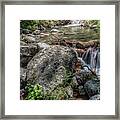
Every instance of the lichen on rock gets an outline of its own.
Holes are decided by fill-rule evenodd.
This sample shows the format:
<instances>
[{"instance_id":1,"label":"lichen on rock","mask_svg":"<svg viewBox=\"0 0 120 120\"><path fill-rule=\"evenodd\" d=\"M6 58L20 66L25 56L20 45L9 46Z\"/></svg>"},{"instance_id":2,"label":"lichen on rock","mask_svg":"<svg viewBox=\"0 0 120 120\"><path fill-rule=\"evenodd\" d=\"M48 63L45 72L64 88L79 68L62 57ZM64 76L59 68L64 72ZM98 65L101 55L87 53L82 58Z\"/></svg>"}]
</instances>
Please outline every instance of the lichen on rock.
<instances>
[{"instance_id":1,"label":"lichen on rock","mask_svg":"<svg viewBox=\"0 0 120 120\"><path fill-rule=\"evenodd\" d=\"M58 46L51 46L38 52L32 59L28 64L27 67L27 82L33 84L39 83L42 87L43 87L44 91L48 91L50 92L56 88L56 86L57 86L63 83L66 78L65 77L66 69L69 69L67 70L72 71L74 62L78 61L77 60L76 54L73 50L68 47Z\"/></svg>"}]
</instances>

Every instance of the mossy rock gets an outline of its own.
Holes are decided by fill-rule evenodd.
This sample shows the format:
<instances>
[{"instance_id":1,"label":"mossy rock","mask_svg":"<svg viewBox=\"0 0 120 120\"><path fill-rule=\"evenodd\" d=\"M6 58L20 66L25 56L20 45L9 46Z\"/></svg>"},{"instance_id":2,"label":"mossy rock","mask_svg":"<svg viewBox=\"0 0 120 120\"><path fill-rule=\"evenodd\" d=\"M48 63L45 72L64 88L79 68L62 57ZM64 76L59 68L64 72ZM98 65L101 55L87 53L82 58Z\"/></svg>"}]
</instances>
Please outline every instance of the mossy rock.
<instances>
[{"instance_id":1,"label":"mossy rock","mask_svg":"<svg viewBox=\"0 0 120 120\"><path fill-rule=\"evenodd\" d=\"M51 100L64 100L69 98L69 97L65 89L66 88L61 87L57 87L54 91L53 90L51 94L49 94L49 96L45 97Z\"/></svg>"}]
</instances>

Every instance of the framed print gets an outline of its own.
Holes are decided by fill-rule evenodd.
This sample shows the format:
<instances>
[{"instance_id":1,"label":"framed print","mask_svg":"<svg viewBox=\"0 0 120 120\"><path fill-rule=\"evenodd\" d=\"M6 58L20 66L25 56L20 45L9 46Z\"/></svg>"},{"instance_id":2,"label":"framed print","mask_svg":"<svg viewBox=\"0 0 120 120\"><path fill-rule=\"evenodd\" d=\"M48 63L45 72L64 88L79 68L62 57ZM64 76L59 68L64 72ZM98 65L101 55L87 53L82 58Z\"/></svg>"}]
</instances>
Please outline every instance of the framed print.
<instances>
[{"instance_id":1,"label":"framed print","mask_svg":"<svg viewBox=\"0 0 120 120\"><path fill-rule=\"evenodd\" d=\"M1 13L1 61L1 118L6 119L78 119L119 119L119 91L118 93L119 85L119 20L119 3L117 0L113 1L80 1L13 1L5 1L1 3L2 12Z\"/></svg>"}]
</instances>

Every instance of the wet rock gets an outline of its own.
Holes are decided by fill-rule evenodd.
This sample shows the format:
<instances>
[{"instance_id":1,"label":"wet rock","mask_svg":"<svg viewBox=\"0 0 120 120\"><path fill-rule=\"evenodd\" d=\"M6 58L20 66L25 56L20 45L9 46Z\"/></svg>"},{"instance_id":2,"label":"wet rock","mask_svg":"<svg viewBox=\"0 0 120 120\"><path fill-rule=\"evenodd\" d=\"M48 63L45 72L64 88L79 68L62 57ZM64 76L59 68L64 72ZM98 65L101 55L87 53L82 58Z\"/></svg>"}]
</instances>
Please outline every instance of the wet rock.
<instances>
[{"instance_id":1,"label":"wet rock","mask_svg":"<svg viewBox=\"0 0 120 120\"><path fill-rule=\"evenodd\" d=\"M79 57L82 57L83 53L84 55L85 50L83 49L76 49L77 52Z\"/></svg>"},{"instance_id":2,"label":"wet rock","mask_svg":"<svg viewBox=\"0 0 120 120\"><path fill-rule=\"evenodd\" d=\"M79 49L84 49L85 48L83 43L77 42L76 43L76 48Z\"/></svg>"},{"instance_id":3,"label":"wet rock","mask_svg":"<svg viewBox=\"0 0 120 120\"><path fill-rule=\"evenodd\" d=\"M27 67L27 81L33 84L38 83L43 86L44 91L51 91L55 89L58 85L62 84L65 79L66 75L66 69L70 71L72 71L73 68L72 67L75 61L76 62L77 60L76 53L71 49L69 47L57 46L51 46L45 49L40 50L33 58L28 64Z\"/></svg>"},{"instance_id":4,"label":"wet rock","mask_svg":"<svg viewBox=\"0 0 120 120\"><path fill-rule=\"evenodd\" d=\"M88 100L100 100L100 95L98 94L96 95L95 95L89 98L91 99Z\"/></svg>"},{"instance_id":5,"label":"wet rock","mask_svg":"<svg viewBox=\"0 0 120 120\"><path fill-rule=\"evenodd\" d=\"M84 85L84 88L87 93L89 97L93 96L97 94L100 94L100 81L98 80L91 80L87 81Z\"/></svg>"},{"instance_id":6,"label":"wet rock","mask_svg":"<svg viewBox=\"0 0 120 120\"><path fill-rule=\"evenodd\" d=\"M20 66L24 68L26 67L28 63L32 58L39 50L37 45L35 44L29 44L27 45L21 45L20 50Z\"/></svg>"},{"instance_id":7,"label":"wet rock","mask_svg":"<svg viewBox=\"0 0 120 120\"><path fill-rule=\"evenodd\" d=\"M76 40L73 41L65 40L66 44L70 46L70 47L74 47L73 46L77 48L78 49L83 49L81 50L91 47L99 47L100 41L98 40L91 40L87 42L80 42Z\"/></svg>"}]
</instances>

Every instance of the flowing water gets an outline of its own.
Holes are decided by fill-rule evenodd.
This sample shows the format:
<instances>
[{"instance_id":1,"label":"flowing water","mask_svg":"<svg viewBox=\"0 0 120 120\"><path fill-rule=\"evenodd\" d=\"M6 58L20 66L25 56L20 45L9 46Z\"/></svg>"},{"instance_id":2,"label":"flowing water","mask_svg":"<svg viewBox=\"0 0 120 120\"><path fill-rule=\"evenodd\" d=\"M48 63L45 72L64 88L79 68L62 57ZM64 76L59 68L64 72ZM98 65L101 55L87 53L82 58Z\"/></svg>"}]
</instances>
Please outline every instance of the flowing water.
<instances>
[{"instance_id":1,"label":"flowing water","mask_svg":"<svg viewBox=\"0 0 120 120\"><path fill-rule=\"evenodd\" d=\"M97 40L95 39L99 40L100 39L100 35L98 31L97 33L94 29L86 28L82 27L84 26L84 23L82 21L78 20L73 20L71 23L71 24L60 27L54 28L53 29L49 31L46 32L50 33L50 31L51 31L51 35L49 37L48 35L49 42L51 37L51 42L54 39L61 39L59 40L63 39L68 40L72 42L72 41L76 41L87 42L93 40ZM99 75L100 67L100 47L89 47L89 49L88 47L86 51L85 49L85 52L81 55L83 56L79 56L82 61L84 61L87 66L89 66L89 68L95 72L96 72L97 75ZM47 38L42 38L45 39Z\"/></svg>"},{"instance_id":2,"label":"flowing water","mask_svg":"<svg viewBox=\"0 0 120 120\"><path fill-rule=\"evenodd\" d=\"M92 30L88 29L90 28L84 29L82 29L83 23L79 20L74 20L73 19L72 24L64 26L64 28L63 26L65 32L65 29L67 33L68 32L67 40L68 38L72 38L77 40L79 39L81 41L89 41L93 39L94 38L99 39L99 35L94 32L96 31ZM97 48L93 47L89 47L80 58L81 60L85 62L88 67L89 65L89 68L95 72L96 72L97 75L101 74L100 73L100 47Z\"/></svg>"},{"instance_id":3,"label":"flowing water","mask_svg":"<svg viewBox=\"0 0 120 120\"><path fill-rule=\"evenodd\" d=\"M88 48L88 49L82 56L82 58L89 67L99 75L100 63L100 52L99 48L95 49L97 48L93 48L92 47Z\"/></svg>"}]
</instances>

